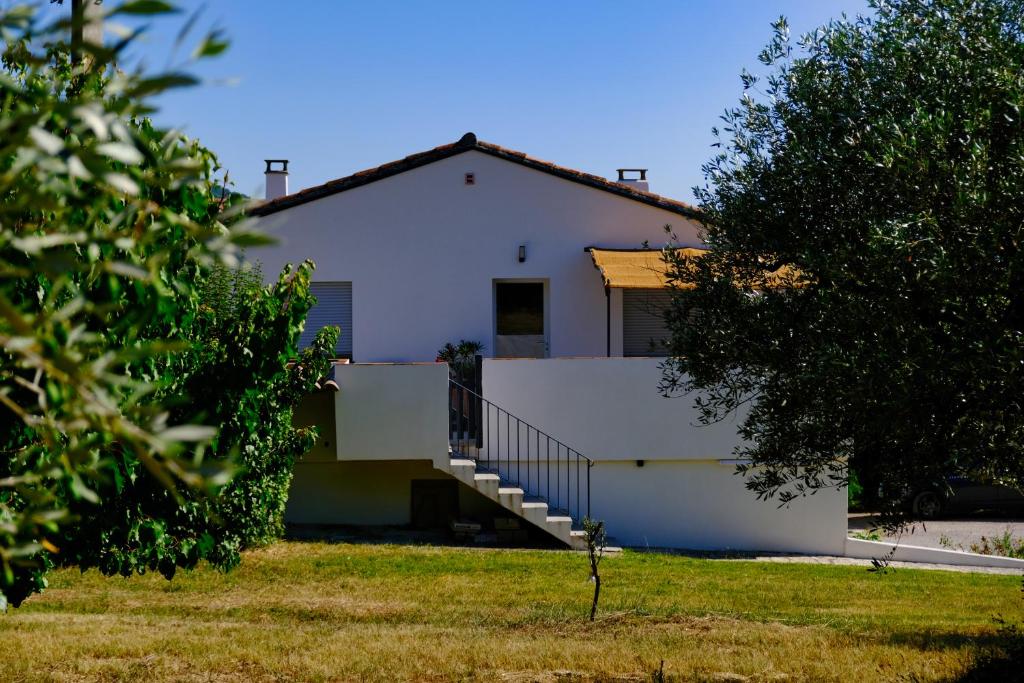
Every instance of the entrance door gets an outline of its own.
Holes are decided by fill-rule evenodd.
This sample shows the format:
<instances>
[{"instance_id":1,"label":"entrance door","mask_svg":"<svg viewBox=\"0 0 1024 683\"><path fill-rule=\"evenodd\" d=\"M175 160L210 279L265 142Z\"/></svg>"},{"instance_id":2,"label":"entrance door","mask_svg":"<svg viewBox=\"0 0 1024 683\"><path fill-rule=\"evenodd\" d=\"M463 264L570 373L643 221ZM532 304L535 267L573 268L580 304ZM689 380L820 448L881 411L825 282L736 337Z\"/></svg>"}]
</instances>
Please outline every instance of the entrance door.
<instances>
[{"instance_id":1,"label":"entrance door","mask_svg":"<svg viewBox=\"0 0 1024 683\"><path fill-rule=\"evenodd\" d=\"M545 284L541 282L523 282L505 281L495 283L495 318L496 322L495 343L495 358L542 358L547 356L548 349L545 318Z\"/></svg>"}]
</instances>

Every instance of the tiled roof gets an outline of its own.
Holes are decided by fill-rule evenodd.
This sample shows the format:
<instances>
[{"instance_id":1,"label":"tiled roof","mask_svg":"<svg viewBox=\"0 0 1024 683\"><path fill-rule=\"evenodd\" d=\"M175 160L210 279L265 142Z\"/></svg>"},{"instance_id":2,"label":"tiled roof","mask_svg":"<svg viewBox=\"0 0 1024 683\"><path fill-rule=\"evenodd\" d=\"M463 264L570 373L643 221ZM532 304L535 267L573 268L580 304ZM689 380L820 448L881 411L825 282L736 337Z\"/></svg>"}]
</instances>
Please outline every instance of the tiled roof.
<instances>
[{"instance_id":1,"label":"tiled roof","mask_svg":"<svg viewBox=\"0 0 1024 683\"><path fill-rule=\"evenodd\" d=\"M256 215L266 215L364 185L469 151L476 151L509 161L568 180L650 205L691 218L700 218L700 211L689 204L632 188L598 176L567 168L489 143L478 140L473 133L467 133L457 142L444 145L392 162L268 201L249 211Z\"/></svg>"}]
</instances>

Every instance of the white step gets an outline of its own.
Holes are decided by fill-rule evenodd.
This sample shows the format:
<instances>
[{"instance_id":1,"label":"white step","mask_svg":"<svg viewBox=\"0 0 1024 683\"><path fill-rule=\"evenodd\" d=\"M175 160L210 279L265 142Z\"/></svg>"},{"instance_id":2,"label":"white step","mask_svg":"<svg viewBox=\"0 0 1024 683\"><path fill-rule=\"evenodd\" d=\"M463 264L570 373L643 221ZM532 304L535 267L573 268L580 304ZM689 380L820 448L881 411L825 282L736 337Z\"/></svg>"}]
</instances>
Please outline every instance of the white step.
<instances>
[{"instance_id":1,"label":"white step","mask_svg":"<svg viewBox=\"0 0 1024 683\"><path fill-rule=\"evenodd\" d=\"M553 514L549 516L550 506L544 501L524 501L525 493L523 488L516 486L503 486L499 474L477 471L477 462L473 459L452 457L435 460L434 466L466 484L472 486L482 494L574 549L586 549L585 535L583 531L572 529L573 519L569 516Z\"/></svg>"},{"instance_id":2,"label":"white step","mask_svg":"<svg viewBox=\"0 0 1024 683\"><path fill-rule=\"evenodd\" d=\"M482 493L493 500L498 500L500 488L500 478L497 474L485 473L474 473L474 486Z\"/></svg>"},{"instance_id":3,"label":"white step","mask_svg":"<svg viewBox=\"0 0 1024 683\"><path fill-rule=\"evenodd\" d=\"M548 509L547 503L536 501L522 502L522 512L521 516L535 525L541 527L542 529L546 528L546 521Z\"/></svg>"},{"instance_id":4,"label":"white step","mask_svg":"<svg viewBox=\"0 0 1024 683\"><path fill-rule=\"evenodd\" d=\"M499 487L497 501L504 507L514 512L518 515L522 515L523 504L523 500L525 493L523 489L516 487Z\"/></svg>"},{"instance_id":5,"label":"white step","mask_svg":"<svg viewBox=\"0 0 1024 683\"><path fill-rule=\"evenodd\" d=\"M572 530L572 525L573 521L571 517L565 516L547 516L545 522L546 529L553 535L567 543L570 543L570 534Z\"/></svg>"},{"instance_id":6,"label":"white step","mask_svg":"<svg viewBox=\"0 0 1024 683\"><path fill-rule=\"evenodd\" d=\"M448 470L451 474L461 481L470 485L474 485L474 477L476 470L476 465L474 461L467 459L451 459L449 463Z\"/></svg>"}]
</instances>

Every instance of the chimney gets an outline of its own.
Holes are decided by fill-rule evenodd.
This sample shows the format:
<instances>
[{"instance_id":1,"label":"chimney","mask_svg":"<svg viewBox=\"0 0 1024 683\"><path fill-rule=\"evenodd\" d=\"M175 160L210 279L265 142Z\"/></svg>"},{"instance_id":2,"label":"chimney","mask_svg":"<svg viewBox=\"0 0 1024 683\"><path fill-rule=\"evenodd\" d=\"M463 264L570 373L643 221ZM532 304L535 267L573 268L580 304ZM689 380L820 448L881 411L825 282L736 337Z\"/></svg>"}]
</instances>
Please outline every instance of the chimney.
<instances>
[{"instance_id":1,"label":"chimney","mask_svg":"<svg viewBox=\"0 0 1024 683\"><path fill-rule=\"evenodd\" d=\"M289 194L288 183L288 165L289 161L286 159L266 159L265 184L265 198L269 201ZM276 169L275 165L280 165Z\"/></svg>"},{"instance_id":2,"label":"chimney","mask_svg":"<svg viewBox=\"0 0 1024 683\"><path fill-rule=\"evenodd\" d=\"M621 168L617 170L618 176L617 183L633 189L645 192L649 192L649 186L646 175L648 169L644 168ZM627 177L627 174L636 174L636 177Z\"/></svg>"}]
</instances>

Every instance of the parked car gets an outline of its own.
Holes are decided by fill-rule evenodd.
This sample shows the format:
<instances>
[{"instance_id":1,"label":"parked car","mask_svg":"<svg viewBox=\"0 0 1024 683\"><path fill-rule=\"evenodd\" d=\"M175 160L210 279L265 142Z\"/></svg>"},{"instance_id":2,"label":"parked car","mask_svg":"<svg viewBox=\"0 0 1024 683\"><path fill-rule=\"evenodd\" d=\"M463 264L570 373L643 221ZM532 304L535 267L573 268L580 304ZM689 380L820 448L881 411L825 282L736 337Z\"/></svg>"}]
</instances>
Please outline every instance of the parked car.
<instances>
[{"instance_id":1,"label":"parked car","mask_svg":"<svg viewBox=\"0 0 1024 683\"><path fill-rule=\"evenodd\" d=\"M954 513L968 513L987 510L1013 514L1024 514L1024 491L1004 485L979 483L966 477L951 477L946 480L946 486L938 486L923 488L913 492L908 496L907 501L910 510L916 518L928 520Z\"/></svg>"}]
</instances>

